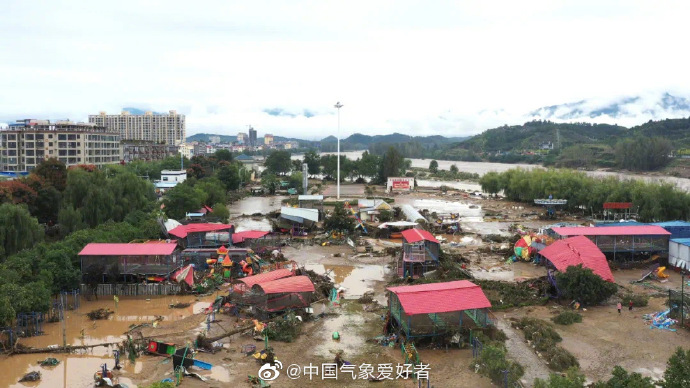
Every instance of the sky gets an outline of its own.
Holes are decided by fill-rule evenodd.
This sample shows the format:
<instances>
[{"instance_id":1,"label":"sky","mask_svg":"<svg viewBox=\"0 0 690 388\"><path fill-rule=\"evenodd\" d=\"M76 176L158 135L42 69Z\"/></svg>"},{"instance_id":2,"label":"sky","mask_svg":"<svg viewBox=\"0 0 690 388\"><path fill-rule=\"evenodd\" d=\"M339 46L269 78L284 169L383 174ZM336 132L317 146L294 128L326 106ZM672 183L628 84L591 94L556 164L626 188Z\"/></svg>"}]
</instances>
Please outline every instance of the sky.
<instances>
[{"instance_id":1,"label":"sky","mask_svg":"<svg viewBox=\"0 0 690 388\"><path fill-rule=\"evenodd\" d=\"M560 1L556 0L494 1L285 1L26 1L2 0L0 10L0 124L24 118L84 120L101 111L118 114L123 106L164 112L173 109L187 115L187 135L201 132L234 135L252 125L260 134L316 139L331 135L404 133L414 135L468 136L496 126L520 124L528 119L528 113L541 107L583 100L610 102L626 96L647 96L638 101L653 101L663 92L690 98L689 55L685 42L690 2L668 1ZM598 118L630 126L649 120L640 106L627 118ZM341 101L339 132L335 102Z\"/></svg>"}]
</instances>

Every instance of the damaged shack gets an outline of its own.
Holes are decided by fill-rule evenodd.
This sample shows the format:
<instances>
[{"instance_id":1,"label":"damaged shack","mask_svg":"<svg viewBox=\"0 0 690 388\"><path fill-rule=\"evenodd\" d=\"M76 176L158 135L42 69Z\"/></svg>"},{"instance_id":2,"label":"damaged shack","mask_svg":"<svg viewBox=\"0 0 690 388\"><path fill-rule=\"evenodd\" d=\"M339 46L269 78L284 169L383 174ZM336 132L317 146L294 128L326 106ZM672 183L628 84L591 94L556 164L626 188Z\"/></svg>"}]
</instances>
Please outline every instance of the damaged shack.
<instances>
[{"instance_id":1,"label":"damaged shack","mask_svg":"<svg viewBox=\"0 0 690 388\"><path fill-rule=\"evenodd\" d=\"M216 248L221 246L230 244L232 241L232 235L234 231L233 225L225 224L201 223L181 225L168 231L169 235L177 239L179 245L185 248Z\"/></svg>"},{"instance_id":2,"label":"damaged shack","mask_svg":"<svg viewBox=\"0 0 690 388\"><path fill-rule=\"evenodd\" d=\"M421 277L425 273L436 268L439 262L440 247L440 243L432 234L425 230L412 228L402 231L402 251L397 262L397 270L398 276L406 278L410 277L415 278Z\"/></svg>"},{"instance_id":3,"label":"damaged shack","mask_svg":"<svg viewBox=\"0 0 690 388\"><path fill-rule=\"evenodd\" d=\"M144 243L91 243L86 245L78 255L81 262L81 270L84 277L100 277L99 281L105 283L118 281L129 282L137 281L139 276L150 277L166 277L179 263L179 253L176 243L168 243L161 241L152 241Z\"/></svg>"},{"instance_id":4,"label":"damaged shack","mask_svg":"<svg viewBox=\"0 0 690 388\"><path fill-rule=\"evenodd\" d=\"M430 337L459 332L463 329L469 329L493 325L490 310L491 304L479 286L467 280L449 282L393 287L386 288L389 292L388 304L389 314L389 326L391 330L408 339L422 337Z\"/></svg>"},{"instance_id":5,"label":"damaged shack","mask_svg":"<svg viewBox=\"0 0 690 388\"><path fill-rule=\"evenodd\" d=\"M255 284L247 295L248 300L260 316L265 317L291 309L305 308L311 305L315 290L314 285L308 276L291 276L286 278Z\"/></svg>"}]
</instances>

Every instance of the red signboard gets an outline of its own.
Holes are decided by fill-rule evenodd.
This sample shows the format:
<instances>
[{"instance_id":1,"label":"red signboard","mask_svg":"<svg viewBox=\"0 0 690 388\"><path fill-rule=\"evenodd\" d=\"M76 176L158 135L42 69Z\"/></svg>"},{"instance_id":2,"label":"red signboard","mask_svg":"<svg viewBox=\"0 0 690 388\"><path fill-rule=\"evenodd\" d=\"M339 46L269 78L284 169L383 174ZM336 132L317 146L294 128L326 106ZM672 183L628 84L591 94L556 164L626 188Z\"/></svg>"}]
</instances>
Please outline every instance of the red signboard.
<instances>
[{"instance_id":1,"label":"red signboard","mask_svg":"<svg viewBox=\"0 0 690 388\"><path fill-rule=\"evenodd\" d=\"M603 204L603 208L606 209L628 209L632 208L633 204L629 202L609 202Z\"/></svg>"},{"instance_id":2,"label":"red signboard","mask_svg":"<svg viewBox=\"0 0 690 388\"><path fill-rule=\"evenodd\" d=\"M408 189L409 191L410 186L410 182L406 180L400 180L398 181L393 181L392 184L393 189Z\"/></svg>"}]
</instances>

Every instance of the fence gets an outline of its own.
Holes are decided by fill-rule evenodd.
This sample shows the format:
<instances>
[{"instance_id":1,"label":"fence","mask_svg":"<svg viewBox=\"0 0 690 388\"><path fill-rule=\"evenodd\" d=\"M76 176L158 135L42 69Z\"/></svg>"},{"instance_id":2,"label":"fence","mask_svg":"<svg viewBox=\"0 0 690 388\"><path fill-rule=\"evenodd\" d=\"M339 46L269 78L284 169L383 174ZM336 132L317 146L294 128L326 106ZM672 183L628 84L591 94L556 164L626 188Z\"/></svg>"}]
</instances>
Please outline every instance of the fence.
<instances>
[{"instance_id":1,"label":"fence","mask_svg":"<svg viewBox=\"0 0 690 388\"><path fill-rule=\"evenodd\" d=\"M179 294L181 290L180 284L97 284L95 292L96 295L117 295L128 296L151 295L172 295ZM81 284L81 293L84 295L93 294L93 290L87 284Z\"/></svg>"}]
</instances>

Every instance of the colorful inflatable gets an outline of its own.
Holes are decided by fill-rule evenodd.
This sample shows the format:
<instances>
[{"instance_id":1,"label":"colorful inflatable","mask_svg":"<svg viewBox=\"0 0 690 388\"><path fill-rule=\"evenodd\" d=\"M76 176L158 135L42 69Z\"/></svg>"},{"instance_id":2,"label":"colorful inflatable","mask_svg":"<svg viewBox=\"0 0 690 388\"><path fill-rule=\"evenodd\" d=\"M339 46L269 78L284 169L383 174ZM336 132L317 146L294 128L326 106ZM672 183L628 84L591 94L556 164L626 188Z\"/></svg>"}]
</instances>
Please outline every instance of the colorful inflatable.
<instances>
[{"instance_id":1,"label":"colorful inflatable","mask_svg":"<svg viewBox=\"0 0 690 388\"><path fill-rule=\"evenodd\" d=\"M529 261L534 253L536 253L536 249L531 246L533 241L532 240L532 236L528 235L525 235L517 241L514 247L514 252L516 257L525 261Z\"/></svg>"}]
</instances>

